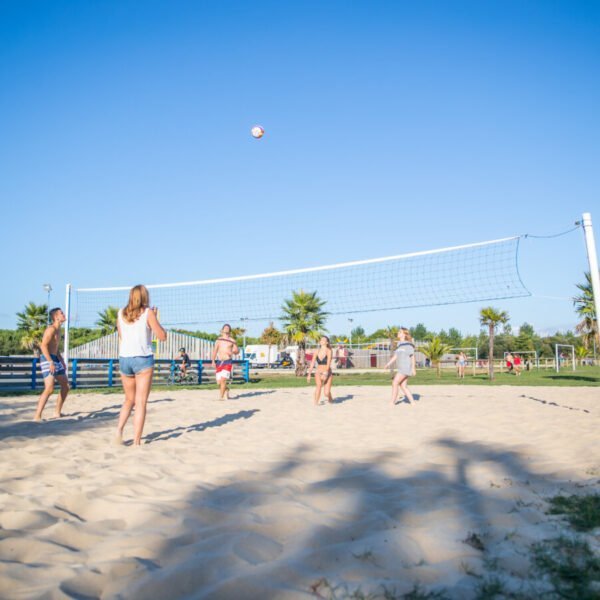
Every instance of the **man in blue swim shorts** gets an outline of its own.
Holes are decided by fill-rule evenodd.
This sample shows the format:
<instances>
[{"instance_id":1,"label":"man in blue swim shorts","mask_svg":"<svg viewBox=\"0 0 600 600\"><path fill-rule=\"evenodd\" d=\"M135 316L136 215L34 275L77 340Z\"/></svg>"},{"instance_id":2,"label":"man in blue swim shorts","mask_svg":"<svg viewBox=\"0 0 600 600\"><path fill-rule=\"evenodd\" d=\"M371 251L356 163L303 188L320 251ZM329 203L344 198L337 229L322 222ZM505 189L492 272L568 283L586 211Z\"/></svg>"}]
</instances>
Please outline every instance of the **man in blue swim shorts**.
<instances>
[{"instance_id":1,"label":"man in blue swim shorts","mask_svg":"<svg viewBox=\"0 0 600 600\"><path fill-rule=\"evenodd\" d=\"M60 384L60 391L55 413L56 417L62 417L62 409L69 390L69 386L66 374L66 368L64 360L60 352L61 326L67 320L61 308L53 308L49 314L51 323L45 330L40 347L41 352L40 365L44 379L44 390L40 396L34 420L41 421L44 408L48 399L54 391L55 381Z\"/></svg>"}]
</instances>

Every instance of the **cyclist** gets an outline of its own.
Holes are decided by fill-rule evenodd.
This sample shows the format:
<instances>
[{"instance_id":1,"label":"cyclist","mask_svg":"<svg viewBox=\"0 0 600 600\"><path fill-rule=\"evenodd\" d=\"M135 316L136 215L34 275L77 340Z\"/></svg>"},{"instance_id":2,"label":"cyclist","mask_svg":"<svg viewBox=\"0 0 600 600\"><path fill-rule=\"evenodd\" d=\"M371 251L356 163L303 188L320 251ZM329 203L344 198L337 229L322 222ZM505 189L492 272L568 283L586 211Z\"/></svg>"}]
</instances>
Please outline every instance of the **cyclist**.
<instances>
[{"instance_id":1,"label":"cyclist","mask_svg":"<svg viewBox=\"0 0 600 600\"><path fill-rule=\"evenodd\" d=\"M181 362L180 369L180 373L182 378L186 378L187 371L191 366L191 361L189 356L186 351L186 349L182 347L179 350Z\"/></svg>"}]
</instances>

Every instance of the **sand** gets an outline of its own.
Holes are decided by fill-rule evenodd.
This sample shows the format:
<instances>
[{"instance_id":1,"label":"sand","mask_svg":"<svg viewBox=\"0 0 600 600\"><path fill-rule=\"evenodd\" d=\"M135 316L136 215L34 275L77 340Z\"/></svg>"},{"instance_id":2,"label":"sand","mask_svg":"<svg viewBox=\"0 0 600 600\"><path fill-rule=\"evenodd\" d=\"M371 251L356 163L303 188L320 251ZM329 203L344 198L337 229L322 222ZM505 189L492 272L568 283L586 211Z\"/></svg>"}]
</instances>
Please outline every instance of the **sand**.
<instances>
[{"instance_id":1,"label":"sand","mask_svg":"<svg viewBox=\"0 0 600 600\"><path fill-rule=\"evenodd\" d=\"M426 591L444 590L449 598L472 598L480 575L493 564L515 586L534 579L526 553L530 543L557 535L565 526L562 518L545 515L545 498L555 494L597 490L600 473L598 388L556 388L439 386L415 387L418 402L390 407L387 387L335 387L336 404L313 407L309 388L239 392L236 399L219 403L215 391L152 391L142 448L131 447L132 424L127 427L124 447L112 444L121 395L71 393L62 419L52 421L53 399L46 410L47 422L32 424L35 397L0 398L0 598L167 598L344 598L359 589L365 594L406 593L417 583ZM474 533L485 549L465 542Z\"/></svg>"}]
</instances>

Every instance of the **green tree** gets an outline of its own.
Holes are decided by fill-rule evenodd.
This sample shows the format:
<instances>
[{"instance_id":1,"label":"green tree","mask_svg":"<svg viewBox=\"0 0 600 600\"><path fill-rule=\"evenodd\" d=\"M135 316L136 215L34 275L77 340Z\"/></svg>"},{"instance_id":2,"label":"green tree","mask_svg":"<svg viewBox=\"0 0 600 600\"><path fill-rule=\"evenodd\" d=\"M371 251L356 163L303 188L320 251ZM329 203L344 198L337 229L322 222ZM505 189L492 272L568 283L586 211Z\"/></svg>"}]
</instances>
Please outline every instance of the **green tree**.
<instances>
[{"instance_id":1,"label":"green tree","mask_svg":"<svg viewBox=\"0 0 600 600\"><path fill-rule=\"evenodd\" d=\"M494 380L494 366L493 362L494 354L494 340L496 329L500 324L505 325L509 322L509 314L505 311L500 311L492 307L486 307L481 309L480 314L480 322L482 326L488 326L489 346L488 358L489 376L490 380Z\"/></svg>"},{"instance_id":2,"label":"green tree","mask_svg":"<svg viewBox=\"0 0 600 600\"><path fill-rule=\"evenodd\" d=\"M96 324L100 329L104 335L114 333L117 329L117 321L119 308L114 306L109 306L98 313L99 318L96 322Z\"/></svg>"},{"instance_id":3,"label":"green tree","mask_svg":"<svg viewBox=\"0 0 600 600\"><path fill-rule=\"evenodd\" d=\"M282 332L277 329L272 322L264 329L260 337L260 343L264 344L275 345L279 345L283 338Z\"/></svg>"},{"instance_id":4,"label":"green tree","mask_svg":"<svg viewBox=\"0 0 600 600\"><path fill-rule=\"evenodd\" d=\"M451 327L446 335L446 339L444 341L449 344L453 348L460 348L463 344L463 339L462 335L458 329Z\"/></svg>"},{"instance_id":5,"label":"green tree","mask_svg":"<svg viewBox=\"0 0 600 600\"><path fill-rule=\"evenodd\" d=\"M323 309L325 302L318 298L317 292L305 292L301 290L292 292L292 298L284 301L281 319L285 333L290 341L298 345L298 350L296 364L296 376L306 375L306 365L305 354L307 341L318 341L323 332L327 314Z\"/></svg>"},{"instance_id":6,"label":"green tree","mask_svg":"<svg viewBox=\"0 0 600 600\"><path fill-rule=\"evenodd\" d=\"M0 356L6 356L18 354L22 351L22 345L21 341L22 333L14 330L0 330Z\"/></svg>"},{"instance_id":7,"label":"green tree","mask_svg":"<svg viewBox=\"0 0 600 600\"><path fill-rule=\"evenodd\" d=\"M575 353L576 359L580 361L580 362L589 357L590 353L590 350L583 345L580 345L575 348Z\"/></svg>"},{"instance_id":8,"label":"green tree","mask_svg":"<svg viewBox=\"0 0 600 600\"><path fill-rule=\"evenodd\" d=\"M410 329L410 333L414 340L418 341L422 341L426 339L428 335L428 331L425 325L421 323L419 323Z\"/></svg>"},{"instance_id":9,"label":"green tree","mask_svg":"<svg viewBox=\"0 0 600 600\"><path fill-rule=\"evenodd\" d=\"M350 334L353 344L357 344L364 343L367 338L366 337L364 327L358 326L351 330Z\"/></svg>"},{"instance_id":10,"label":"green tree","mask_svg":"<svg viewBox=\"0 0 600 600\"><path fill-rule=\"evenodd\" d=\"M519 351L532 351L536 350L536 335L533 326L527 323L523 323L519 329L519 333L514 340L514 350Z\"/></svg>"},{"instance_id":11,"label":"green tree","mask_svg":"<svg viewBox=\"0 0 600 600\"><path fill-rule=\"evenodd\" d=\"M596 314L594 300L591 277L590 272L585 272L585 282L576 286L581 293L573 298L573 302L577 314L581 320L576 327L576 330L582 337L583 344L588 348L596 342L597 347L600 346L600 335L598 325L598 318Z\"/></svg>"},{"instance_id":12,"label":"green tree","mask_svg":"<svg viewBox=\"0 0 600 600\"><path fill-rule=\"evenodd\" d=\"M441 361L444 355L448 354L451 350L451 346L443 341L440 336L434 336L428 343L423 346L419 346L419 351L423 353L436 367L438 377L441 377Z\"/></svg>"},{"instance_id":13,"label":"green tree","mask_svg":"<svg viewBox=\"0 0 600 600\"><path fill-rule=\"evenodd\" d=\"M23 348L33 351L36 356L39 356L40 350L40 345L47 323L47 317L48 307L46 304L38 305L33 302L29 302L22 312L17 312L17 330L21 332L21 344Z\"/></svg>"}]
</instances>

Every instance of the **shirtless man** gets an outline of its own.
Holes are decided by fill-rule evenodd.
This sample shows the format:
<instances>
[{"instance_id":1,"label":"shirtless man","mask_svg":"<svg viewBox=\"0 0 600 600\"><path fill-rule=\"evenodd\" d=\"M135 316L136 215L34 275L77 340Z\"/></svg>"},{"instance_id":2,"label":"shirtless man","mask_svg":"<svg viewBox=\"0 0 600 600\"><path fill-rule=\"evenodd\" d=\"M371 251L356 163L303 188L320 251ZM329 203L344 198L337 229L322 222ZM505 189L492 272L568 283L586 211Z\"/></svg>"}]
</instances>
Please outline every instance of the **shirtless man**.
<instances>
[{"instance_id":1,"label":"shirtless man","mask_svg":"<svg viewBox=\"0 0 600 600\"><path fill-rule=\"evenodd\" d=\"M220 389L220 400L229 399L228 381L232 378L233 362L233 355L239 354L239 349L235 341L231 336L231 328L229 324L225 324L222 329L220 337L216 341L212 356L212 365L215 369L216 379Z\"/></svg>"},{"instance_id":2,"label":"shirtless man","mask_svg":"<svg viewBox=\"0 0 600 600\"><path fill-rule=\"evenodd\" d=\"M55 379L60 384L60 391L55 413L56 417L62 417L62 408L69 391L69 385L67 380L65 363L59 349L61 337L60 329L66 318L61 308L53 308L49 314L51 323L45 330L40 347L42 355L40 359L40 364L44 381L44 390L40 396L34 420L41 421L44 408L48 399L54 391Z\"/></svg>"}]
</instances>

